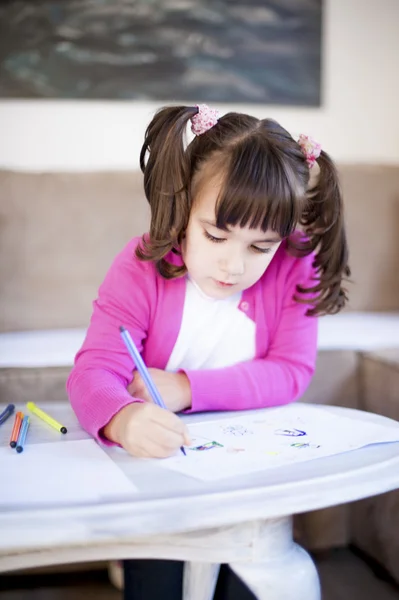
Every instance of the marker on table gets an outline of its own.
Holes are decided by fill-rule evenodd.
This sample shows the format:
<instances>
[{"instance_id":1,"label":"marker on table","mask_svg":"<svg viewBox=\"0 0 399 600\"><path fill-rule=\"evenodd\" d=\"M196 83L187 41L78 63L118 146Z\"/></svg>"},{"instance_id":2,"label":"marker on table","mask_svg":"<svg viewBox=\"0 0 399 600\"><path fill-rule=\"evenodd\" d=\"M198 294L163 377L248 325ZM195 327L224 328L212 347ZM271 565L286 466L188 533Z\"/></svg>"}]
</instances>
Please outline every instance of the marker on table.
<instances>
[{"instance_id":1,"label":"marker on table","mask_svg":"<svg viewBox=\"0 0 399 600\"><path fill-rule=\"evenodd\" d=\"M15 409L15 405L13 404L9 404L0 415L0 425L4 423L13 413Z\"/></svg>"},{"instance_id":2,"label":"marker on table","mask_svg":"<svg viewBox=\"0 0 399 600\"><path fill-rule=\"evenodd\" d=\"M149 392L155 404L162 408L166 409L167 408L158 390L155 385L143 360L128 331L122 326L120 327L121 336L137 369L142 377ZM185 449L181 445L181 450L184 455L186 455Z\"/></svg>"},{"instance_id":3,"label":"marker on table","mask_svg":"<svg viewBox=\"0 0 399 600\"><path fill-rule=\"evenodd\" d=\"M26 437L29 426L30 420L29 421L29 416L24 416L18 437L16 448L17 453L21 453L23 451Z\"/></svg>"},{"instance_id":4,"label":"marker on table","mask_svg":"<svg viewBox=\"0 0 399 600\"><path fill-rule=\"evenodd\" d=\"M28 402L26 405L29 410L34 414L63 434L67 434L67 428L65 427L46 413L35 405L33 402Z\"/></svg>"},{"instance_id":5,"label":"marker on table","mask_svg":"<svg viewBox=\"0 0 399 600\"><path fill-rule=\"evenodd\" d=\"M15 448L17 446L17 442L22 422L24 416L22 412L18 411L15 416L15 418L13 427L10 439L10 444L11 448Z\"/></svg>"}]
</instances>

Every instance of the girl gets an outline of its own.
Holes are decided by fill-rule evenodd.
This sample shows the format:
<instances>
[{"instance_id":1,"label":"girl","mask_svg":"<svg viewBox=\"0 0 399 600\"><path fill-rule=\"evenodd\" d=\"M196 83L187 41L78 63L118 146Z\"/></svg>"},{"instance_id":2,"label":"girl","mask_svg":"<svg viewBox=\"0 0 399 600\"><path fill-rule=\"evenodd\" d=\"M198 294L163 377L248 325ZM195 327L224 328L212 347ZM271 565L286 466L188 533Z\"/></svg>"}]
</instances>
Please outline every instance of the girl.
<instances>
[{"instance_id":1,"label":"girl","mask_svg":"<svg viewBox=\"0 0 399 600\"><path fill-rule=\"evenodd\" d=\"M201 104L195 107L163 107L148 125L140 157L145 194L151 208L150 233L129 242L115 260L99 290L87 335L67 384L70 401L83 427L104 444L119 444L135 457L167 457L190 442L187 429L176 413L183 411L238 410L274 406L292 402L303 394L314 372L317 341L317 315L338 312L347 300L341 282L349 273L342 201L336 170L329 156L308 137L301 135L297 142L277 122L232 112L218 119L217 112ZM157 598L150 590L152 582L162 579L158 598L177 598L181 596L181 564L158 561L125 561L125 598L131 598L133 582L140 580L141 598ZM132 363L118 331L123 324L130 332L145 361L169 411L164 410L153 404L140 375L132 372ZM184 138L189 121L195 138L187 145Z\"/></svg>"}]
</instances>

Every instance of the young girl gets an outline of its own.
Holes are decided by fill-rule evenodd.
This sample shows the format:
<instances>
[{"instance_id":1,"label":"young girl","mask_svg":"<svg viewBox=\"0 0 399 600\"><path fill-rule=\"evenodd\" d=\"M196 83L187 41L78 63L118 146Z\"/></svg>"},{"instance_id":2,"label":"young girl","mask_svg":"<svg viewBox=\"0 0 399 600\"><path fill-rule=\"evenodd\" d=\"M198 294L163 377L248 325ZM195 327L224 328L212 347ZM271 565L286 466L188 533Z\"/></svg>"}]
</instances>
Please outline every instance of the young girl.
<instances>
[{"instance_id":1,"label":"young girl","mask_svg":"<svg viewBox=\"0 0 399 600\"><path fill-rule=\"evenodd\" d=\"M312 140L302 134L297 141L273 119L259 120L246 114L230 113L220 118L206 104L193 107L182 106L161 108L148 126L140 157L145 193L151 208L150 233L129 242L112 264L99 291L87 335L67 384L70 401L82 426L103 444L120 444L130 455L142 457L167 457L190 442L187 429L175 412L253 409L286 404L300 397L310 382L315 366L317 340L317 315L340 311L347 298L341 286L343 277L349 275L342 201L336 170L329 156ZM181 564L162 561L127 561L125 568L125 598L133 598L134 582L140 580L141 598L181 598ZM169 410L165 411L153 403L139 374L132 371L132 362L118 331L123 324L133 337ZM163 578L158 594L151 595L151 584ZM190 121L194 139L186 145L186 129Z\"/></svg>"}]
</instances>

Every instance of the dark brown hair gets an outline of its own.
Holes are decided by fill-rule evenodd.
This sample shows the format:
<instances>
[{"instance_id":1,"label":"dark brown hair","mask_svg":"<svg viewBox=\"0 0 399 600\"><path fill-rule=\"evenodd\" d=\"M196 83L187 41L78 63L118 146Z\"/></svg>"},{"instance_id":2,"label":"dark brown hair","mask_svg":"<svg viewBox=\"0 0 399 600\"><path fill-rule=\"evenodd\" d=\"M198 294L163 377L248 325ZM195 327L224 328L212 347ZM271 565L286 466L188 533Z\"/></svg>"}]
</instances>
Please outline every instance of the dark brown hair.
<instances>
[{"instance_id":1,"label":"dark brown hair","mask_svg":"<svg viewBox=\"0 0 399 600\"><path fill-rule=\"evenodd\" d=\"M144 190L151 209L151 221L149 237L143 239L136 252L139 259L154 261L158 271L164 278L173 278L185 274L187 268L171 264L164 257L172 250L177 251L187 226L196 189L206 168L211 168L213 175L220 178L221 186L216 208L216 226L222 229L236 225L275 231L283 238L287 238L290 253L302 257L316 250L314 265L317 275L314 286L306 289L298 285L295 298L298 302L311 303L313 307L306 312L309 316L338 312L345 304L347 297L341 281L350 275L347 244L344 225L342 198L336 168L327 154L323 151L317 161L320 171L317 183L309 190L309 168L300 146L284 128L270 118L262 120L240 113L229 113L220 118L216 125L187 145L186 134L188 122L199 110L195 107L178 106L164 108L158 111L147 128L140 156L140 165L144 175ZM306 235L299 238L291 235L299 226Z\"/></svg>"}]
</instances>

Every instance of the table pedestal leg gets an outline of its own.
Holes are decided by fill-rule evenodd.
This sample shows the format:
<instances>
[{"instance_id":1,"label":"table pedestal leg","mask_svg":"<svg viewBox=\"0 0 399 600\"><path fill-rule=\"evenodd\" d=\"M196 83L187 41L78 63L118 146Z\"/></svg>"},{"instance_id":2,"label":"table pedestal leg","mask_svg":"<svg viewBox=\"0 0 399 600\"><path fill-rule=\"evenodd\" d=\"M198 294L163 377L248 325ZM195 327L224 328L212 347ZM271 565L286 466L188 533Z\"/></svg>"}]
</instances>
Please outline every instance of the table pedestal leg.
<instances>
[{"instance_id":1,"label":"table pedestal leg","mask_svg":"<svg viewBox=\"0 0 399 600\"><path fill-rule=\"evenodd\" d=\"M186 562L184 568L183 591L183 600L212 600L214 593L219 572L220 564L196 562Z\"/></svg>"},{"instance_id":2,"label":"table pedestal leg","mask_svg":"<svg viewBox=\"0 0 399 600\"><path fill-rule=\"evenodd\" d=\"M228 562L230 566L259 600L320 600L321 596L319 580L316 568L309 554L293 541L291 516L266 520L260 520L244 523L229 527L193 534L191 541L194 547L187 547L185 553L188 561L185 565L184 580L184 600L212 600L219 571L219 564L215 561ZM203 554L200 550L206 550L209 556L209 563L201 562ZM195 554L199 555L199 561L195 562Z\"/></svg>"},{"instance_id":3,"label":"table pedestal leg","mask_svg":"<svg viewBox=\"0 0 399 600\"><path fill-rule=\"evenodd\" d=\"M316 568L309 554L292 540L292 522L290 518L286 518L262 522L258 522L258 536L254 536L254 552L251 560L229 562L230 566L255 595L258 600L321 600L320 584Z\"/></svg>"}]
</instances>

